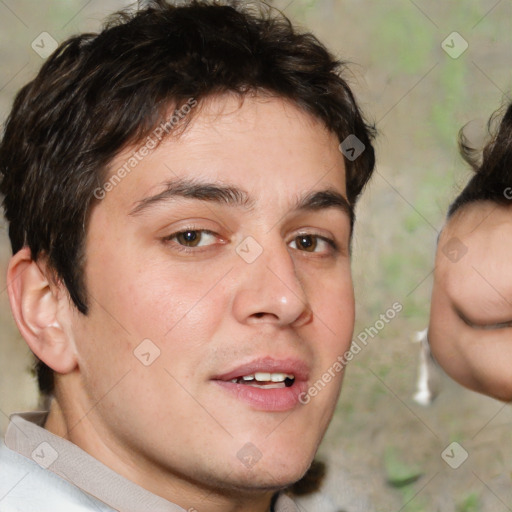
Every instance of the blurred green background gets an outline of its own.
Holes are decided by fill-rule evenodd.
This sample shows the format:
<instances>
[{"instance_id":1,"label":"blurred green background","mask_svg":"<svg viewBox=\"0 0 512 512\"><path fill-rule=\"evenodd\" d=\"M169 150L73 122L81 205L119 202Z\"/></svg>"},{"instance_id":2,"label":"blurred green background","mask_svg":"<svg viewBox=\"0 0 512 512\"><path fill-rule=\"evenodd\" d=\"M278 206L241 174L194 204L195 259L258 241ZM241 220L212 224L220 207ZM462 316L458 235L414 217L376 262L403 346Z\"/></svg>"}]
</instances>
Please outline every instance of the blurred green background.
<instances>
[{"instance_id":1,"label":"blurred green background","mask_svg":"<svg viewBox=\"0 0 512 512\"><path fill-rule=\"evenodd\" d=\"M510 100L512 93L512 1L476 0L435 2L422 0L277 0L273 3L301 26L312 30L335 54L350 64L346 74L368 118L378 126L377 172L358 207L353 259L353 268L357 302L356 334L371 326L396 302L403 304L403 311L383 328L354 359L348 369L339 406L319 454L330 465L322 495L302 500L302 510L360 512L498 512L512 510L512 415L509 406L464 390L443 376L441 393L431 407L420 407L413 400L420 347L411 341L415 332L427 326L435 244L447 207L470 175L458 154L457 133L465 124L472 143L482 144L489 115ZM34 75L43 60L30 46L43 31L60 41L77 32L96 30L107 13L130 4L119 0L53 0L48 2L0 0L0 118L5 120L16 91ZM29 373L30 355L11 320L3 271L0 280L0 428L5 429L8 414L37 406L36 386ZM453 440L461 444L470 456L458 469L451 469L440 455ZM4 270L10 254L5 227L2 223L0 256Z\"/></svg>"}]
</instances>

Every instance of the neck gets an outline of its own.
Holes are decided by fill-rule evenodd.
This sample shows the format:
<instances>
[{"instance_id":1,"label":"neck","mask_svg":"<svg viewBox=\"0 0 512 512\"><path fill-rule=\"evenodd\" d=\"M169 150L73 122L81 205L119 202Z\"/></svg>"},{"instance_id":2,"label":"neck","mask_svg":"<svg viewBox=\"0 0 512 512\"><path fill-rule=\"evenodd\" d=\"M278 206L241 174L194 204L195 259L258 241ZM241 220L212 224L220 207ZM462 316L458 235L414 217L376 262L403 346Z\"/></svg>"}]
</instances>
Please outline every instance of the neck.
<instances>
[{"instance_id":1,"label":"neck","mask_svg":"<svg viewBox=\"0 0 512 512\"><path fill-rule=\"evenodd\" d=\"M117 443L108 443L109 436L101 435L102 431L94 426L85 411L71 411L60 404L58 399L53 399L44 428L53 434L68 440L120 475L154 494L191 512L270 512L273 492L251 493L244 493L235 490L223 492L206 486L202 487L191 481L172 473L165 468L157 467L135 453L127 451Z\"/></svg>"}]
</instances>

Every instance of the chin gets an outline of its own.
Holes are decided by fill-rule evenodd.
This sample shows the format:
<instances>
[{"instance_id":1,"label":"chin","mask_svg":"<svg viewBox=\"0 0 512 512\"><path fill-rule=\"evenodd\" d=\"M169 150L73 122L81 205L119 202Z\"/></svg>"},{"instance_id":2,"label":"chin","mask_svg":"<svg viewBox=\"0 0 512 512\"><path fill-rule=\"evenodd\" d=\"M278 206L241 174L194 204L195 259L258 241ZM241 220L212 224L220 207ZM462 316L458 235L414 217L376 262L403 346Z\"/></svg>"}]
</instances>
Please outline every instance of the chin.
<instances>
[{"instance_id":1,"label":"chin","mask_svg":"<svg viewBox=\"0 0 512 512\"><path fill-rule=\"evenodd\" d=\"M274 468L263 468L258 471L254 470L247 474L241 475L235 487L245 491L258 493L265 492L276 492L291 487L303 478L306 473L308 468L307 467L299 471L294 470L282 472L276 472Z\"/></svg>"},{"instance_id":2,"label":"chin","mask_svg":"<svg viewBox=\"0 0 512 512\"><path fill-rule=\"evenodd\" d=\"M280 457L276 452L271 458L263 457L252 466L244 468L240 468L237 475L237 479L242 487L256 491L269 490L274 491L288 487L300 480L307 472L313 460L313 455L310 457L303 454L300 458L295 455L287 456L283 453Z\"/></svg>"}]
</instances>

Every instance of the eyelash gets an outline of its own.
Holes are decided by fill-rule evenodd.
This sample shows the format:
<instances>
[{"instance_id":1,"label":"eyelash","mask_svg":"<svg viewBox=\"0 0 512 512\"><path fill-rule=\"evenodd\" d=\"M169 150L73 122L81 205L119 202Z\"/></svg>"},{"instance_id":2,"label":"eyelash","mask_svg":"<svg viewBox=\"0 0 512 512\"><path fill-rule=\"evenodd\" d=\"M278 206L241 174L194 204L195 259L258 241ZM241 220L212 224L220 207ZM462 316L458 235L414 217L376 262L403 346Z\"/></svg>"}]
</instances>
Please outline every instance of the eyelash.
<instances>
[{"instance_id":1,"label":"eyelash","mask_svg":"<svg viewBox=\"0 0 512 512\"><path fill-rule=\"evenodd\" d=\"M183 245L173 240L180 235L190 232L194 232L214 236L218 238L222 238L218 234L211 230L189 227L173 233L161 239L165 243L169 243L173 242L174 249L180 252L189 254L194 253L198 253L208 249L211 245L195 247L191 247ZM322 241L328 244L332 249L334 253L339 253L339 248L335 240L315 233L307 232L303 232L301 233L297 233L287 245L295 241L301 237L315 237L318 241ZM293 249L302 252L309 252L295 248ZM317 253L313 252L309 254L319 254Z\"/></svg>"},{"instance_id":2,"label":"eyelash","mask_svg":"<svg viewBox=\"0 0 512 512\"><path fill-rule=\"evenodd\" d=\"M334 239L332 239L328 237L314 233L308 232L301 232L303 233L298 233L293 237L292 241L296 241L297 239L298 238L307 236L311 237L315 237L317 240L325 242L332 248L335 253L338 252L338 246ZM306 251L299 251L302 252L308 252ZM298 250L300 249L295 249Z\"/></svg>"},{"instance_id":3,"label":"eyelash","mask_svg":"<svg viewBox=\"0 0 512 512\"><path fill-rule=\"evenodd\" d=\"M165 237L161 240L166 243L173 243L174 247L178 252L187 253L196 253L201 252L208 249L209 245L205 246L195 247L191 247L183 245L172 240L182 234L184 234L188 232L192 232L214 236L218 238L222 238L218 234L210 230L190 227L181 230Z\"/></svg>"}]
</instances>

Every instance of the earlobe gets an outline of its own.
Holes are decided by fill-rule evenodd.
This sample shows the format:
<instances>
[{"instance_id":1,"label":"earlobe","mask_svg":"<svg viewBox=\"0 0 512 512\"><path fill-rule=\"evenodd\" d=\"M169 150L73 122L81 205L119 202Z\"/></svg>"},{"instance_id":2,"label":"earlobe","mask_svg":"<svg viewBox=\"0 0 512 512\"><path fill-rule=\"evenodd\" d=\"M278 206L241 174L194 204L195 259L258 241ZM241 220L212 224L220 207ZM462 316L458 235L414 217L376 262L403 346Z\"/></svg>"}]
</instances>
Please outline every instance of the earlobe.
<instances>
[{"instance_id":1,"label":"earlobe","mask_svg":"<svg viewBox=\"0 0 512 512\"><path fill-rule=\"evenodd\" d=\"M29 248L25 247L13 256L10 261L7 272L8 294L13 315L20 332L34 354L48 366L58 373L68 373L77 367L77 361L73 344L63 327L63 308L70 308L68 301L59 286L51 281L46 262L32 260Z\"/></svg>"}]
</instances>

